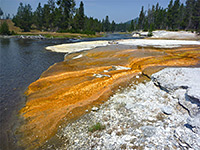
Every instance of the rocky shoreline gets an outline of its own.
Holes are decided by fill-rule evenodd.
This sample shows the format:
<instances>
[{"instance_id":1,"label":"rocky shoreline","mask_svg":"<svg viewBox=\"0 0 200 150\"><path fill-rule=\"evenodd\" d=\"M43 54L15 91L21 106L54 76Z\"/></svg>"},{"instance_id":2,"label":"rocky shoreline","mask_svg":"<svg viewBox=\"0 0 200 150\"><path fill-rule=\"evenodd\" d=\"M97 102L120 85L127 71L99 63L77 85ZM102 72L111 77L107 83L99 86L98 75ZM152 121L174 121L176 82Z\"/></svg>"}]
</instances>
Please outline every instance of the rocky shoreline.
<instances>
[{"instance_id":1,"label":"rocky shoreline","mask_svg":"<svg viewBox=\"0 0 200 150\"><path fill-rule=\"evenodd\" d=\"M57 149L67 149L76 150L80 149L84 150L89 149L144 149L200 149L200 108L199 110L200 102L200 92L199 88L200 82L199 78L200 74L200 68L167 68L152 75L150 81L145 81L142 83L131 83L130 87L121 91L120 90L106 102L98 108L99 107L94 107L91 112L89 112L77 120L70 123L57 136L64 141L62 146ZM96 132L89 129L97 124L103 128L97 128ZM47 148L52 149L51 144Z\"/></svg>"}]
</instances>

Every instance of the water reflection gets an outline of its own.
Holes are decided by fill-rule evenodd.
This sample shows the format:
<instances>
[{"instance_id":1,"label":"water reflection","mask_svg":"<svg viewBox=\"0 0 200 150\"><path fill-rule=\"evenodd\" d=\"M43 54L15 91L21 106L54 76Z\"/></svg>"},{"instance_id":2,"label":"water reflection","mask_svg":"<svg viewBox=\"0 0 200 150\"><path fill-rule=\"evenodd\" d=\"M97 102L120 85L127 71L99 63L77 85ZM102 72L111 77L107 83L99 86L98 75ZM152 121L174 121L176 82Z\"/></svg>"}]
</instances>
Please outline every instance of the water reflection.
<instances>
[{"instance_id":1,"label":"water reflection","mask_svg":"<svg viewBox=\"0 0 200 150\"><path fill-rule=\"evenodd\" d=\"M42 72L46 70L50 66L56 62L62 61L64 54L58 53L46 52L44 48L50 45L55 45L49 40L42 41L38 40L26 40L11 38L13 39L6 39L0 38L0 124L1 128L0 129L0 149L6 150L9 149L20 149L16 145L15 140L14 129L16 125L17 118L17 114L19 109L25 103L25 98L23 98L23 94L27 86L32 82L39 78Z\"/></svg>"},{"instance_id":2,"label":"water reflection","mask_svg":"<svg viewBox=\"0 0 200 150\"><path fill-rule=\"evenodd\" d=\"M0 41L2 47L7 46L10 44L10 39L8 38L7 40L6 38L1 40Z\"/></svg>"}]
</instances>

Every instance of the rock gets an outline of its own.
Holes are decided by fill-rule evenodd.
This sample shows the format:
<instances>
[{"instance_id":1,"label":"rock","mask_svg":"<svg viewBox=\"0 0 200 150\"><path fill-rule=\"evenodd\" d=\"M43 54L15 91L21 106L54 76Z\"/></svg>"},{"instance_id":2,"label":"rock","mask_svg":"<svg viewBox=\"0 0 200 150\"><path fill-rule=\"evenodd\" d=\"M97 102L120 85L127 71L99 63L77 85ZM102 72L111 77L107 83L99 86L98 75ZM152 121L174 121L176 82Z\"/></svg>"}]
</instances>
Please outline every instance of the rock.
<instances>
[{"instance_id":1,"label":"rock","mask_svg":"<svg viewBox=\"0 0 200 150\"><path fill-rule=\"evenodd\" d=\"M165 106L161 109L163 113L167 115L171 115L173 112L173 108L170 106Z\"/></svg>"},{"instance_id":2,"label":"rock","mask_svg":"<svg viewBox=\"0 0 200 150\"><path fill-rule=\"evenodd\" d=\"M108 44L115 45L119 43L116 41L108 41Z\"/></svg>"},{"instance_id":3,"label":"rock","mask_svg":"<svg viewBox=\"0 0 200 150\"><path fill-rule=\"evenodd\" d=\"M129 68L122 66L112 66L112 70L131 70L131 68Z\"/></svg>"},{"instance_id":4,"label":"rock","mask_svg":"<svg viewBox=\"0 0 200 150\"><path fill-rule=\"evenodd\" d=\"M41 35L37 35L39 36L35 35L36 36L32 35L28 36L30 35L21 35L17 37L20 37L18 38L25 39L45 39L45 37Z\"/></svg>"},{"instance_id":5,"label":"rock","mask_svg":"<svg viewBox=\"0 0 200 150\"><path fill-rule=\"evenodd\" d=\"M156 132L156 128L152 126L144 126L140 128L142 129L140 130L142 130L143 134L145 137L149 137L153 136Z\"/></svg>"},{"instance_id":6,"label":"rock","mask_svg":"<svg viewBox=\"0 0 200 150\"><path fill-rule=\"evenodd\" d=\"M98 111L100 109L98 107L94 107L93 106L92 111Z\"/></svg>"},{"instance_id":7,"label":"rock","mask_svg":"<svg viewBox=\"0 0 200 150\"><path fill-rule=\"evenodd\" d=\"M164 89L166 89L166 91L170 91L171 92L178 89L187 89L192 88L197 89L194 87L200 87L197 85L200 85L199 75L200 73L200 68L166 68L156 73L151 76L152 81L158 85L159 85ZM196 90L195 91L196 95L199 95L200 98L200 91Z\"/></svg>"},{"instance_id":8,"label":"rock","mask_svg":"<svg viewBox=\"0 0 200 150\"><path fill-rule=\"evenodd\" d=\"M191 116L195 116L200 110L199 111L200 101L200 87L199 89L200 81L200 77L199 79L200 72L200 68L166 68L156 73L151 76L152 81L158 86L162 89L168 92L173 93L173 96L179 99L179 103L182 107L188 111ZM182 91L179 90L183 89ZM185 89L185 93L184 91Z\"/></svg>"},{"instance_id":9,"label":"rock","mask_svg":"<svg viewBox=\"0 0 200 150\"><path fill-rule=\"evenodd\" d=\"M83 57L83 55L81 53L80 55L73 57L73 59L77 59Z\"/></svg>"},{"instance_id":10,"label":"rock","mask_svg":"<svg viewBox=\"0 0 200 150\"><path fill-rule=\"evenodd\" d=\"M192 128L196 128L195 132L196 131L200 136L200 113L197 114L197 115L192 118L190 116L187 120L187 122Z\"/></svg>"},{"instance_id":11,"label":"rock","mask_svg":"<svg viewBox=\"0 0 200 150\"><path fill-rule=\"evenodd\" d=\"M198 86L194 86L196 87L192 87L188 89L186 94L188 97L187 98L191 101L199 105L200 107L200 87Z\"/></svg>"},{"instance_id":12,"label":"rock","mask_svg":"<svg viewBox=\"0 0 200 150\"><path fill-rule=\"evenodd\" d=\"M97 74L92 75L98 78L109 77L110 78L112 76L109 75Z\"/></svg>"},{"instance_id":13,"label":"rock","mask_svg":"<svg viewBox=\"0 0 200 150\"><path fill-rule=\"evenodd\" d=\"M184 100L186 99L179 99L179 103L183 108L187 110L190 116L193 117L199 112L199 108L198 106L199 105L193 104L189 101Z\"/></svg>"}]
</instances>

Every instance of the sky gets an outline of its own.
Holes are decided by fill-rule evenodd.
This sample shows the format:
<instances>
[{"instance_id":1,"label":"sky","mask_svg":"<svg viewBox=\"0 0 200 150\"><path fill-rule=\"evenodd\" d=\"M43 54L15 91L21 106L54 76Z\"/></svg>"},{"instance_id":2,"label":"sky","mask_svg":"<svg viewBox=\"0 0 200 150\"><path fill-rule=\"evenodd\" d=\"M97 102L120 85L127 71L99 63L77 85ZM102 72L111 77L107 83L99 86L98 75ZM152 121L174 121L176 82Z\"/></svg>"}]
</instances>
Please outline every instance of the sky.
<instances>
[{"instance_id":1,"label":"sky","mask_svg":"<svg viewBox=\"0 0 200 150\"><path fill-rule=\"evenodd\" d=\"M86 16L97 18L101 20L107 15L109 16L110 23L113 19L116 23L125 22L133 19L139 16L140 11L142 6L144 6L145 10L146 10L153 5L156 5L157 2L159 2L160 6L164 7L165 9L168 5L170 0L82 0L84 4L85 12ZM47 3L48 0L0 0L0 7L3 11L4 13L8 14L16 14L19 3L21 2L25 4L30 4L32 7L34 12L39 2L43 5L43 4ZM81 0L75 0L76 4L77 4L76 7L80 7L79 6ZM185 3L186 0L180 0L180 2Z\"/></svg>"}]
</instances>

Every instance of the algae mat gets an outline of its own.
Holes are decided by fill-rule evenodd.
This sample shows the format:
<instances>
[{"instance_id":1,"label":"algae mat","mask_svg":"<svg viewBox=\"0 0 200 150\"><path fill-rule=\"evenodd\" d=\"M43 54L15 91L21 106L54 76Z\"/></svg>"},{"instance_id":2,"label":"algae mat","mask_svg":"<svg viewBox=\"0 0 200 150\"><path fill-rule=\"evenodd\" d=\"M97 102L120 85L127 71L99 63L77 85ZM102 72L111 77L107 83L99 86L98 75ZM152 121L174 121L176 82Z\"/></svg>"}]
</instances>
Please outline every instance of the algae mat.
<instances>
[{"instance_id":1,"label":"algae mat","mask_svg":"<svg viewBox=\"0 0 200 150\"><path fill-rule=\"evenodd\" d=\"M72 54L65 56L65 61L55 64L42 74L40 78L29 86L26 92L27 98L26 106L21 109L20 113L26 121L20 128L19 131L22 135L21 139L19 144L28 149L34 149L40 147L58 131L58 127L64 122L69 121L82 115L88 110L91 110L92 107L100 104L107 100L115 91L120 86L126 86L131 80L145 71L146 74L153 72L152 68L155 68L161 66L165 67L168 66L189 66L198 64L200 59L200 46L185 47L174 49L164 49L142 48L127 48L123 49L117 48L117 44L116 46L96 48L92 50Z\"/></svg>"}]
</instances>

